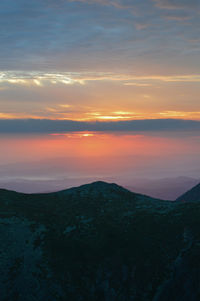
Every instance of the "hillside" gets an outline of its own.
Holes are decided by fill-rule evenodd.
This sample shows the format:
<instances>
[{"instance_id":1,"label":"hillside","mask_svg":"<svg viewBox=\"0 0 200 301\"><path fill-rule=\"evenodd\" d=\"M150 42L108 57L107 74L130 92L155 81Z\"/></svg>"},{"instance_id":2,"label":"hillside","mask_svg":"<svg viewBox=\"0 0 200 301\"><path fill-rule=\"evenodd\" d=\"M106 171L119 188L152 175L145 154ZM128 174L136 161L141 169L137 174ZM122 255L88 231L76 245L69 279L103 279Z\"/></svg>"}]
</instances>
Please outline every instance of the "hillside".
<instances>
[{"instance_id":1,"label":"hillside","mask_svg":"<svg viewBox=\"0 0 200 301\"><path fill-rule=\"evenodd\" d=\"M102 182L97 182L91 184L54 193L46 194L22 194L4 190L0 190L0 233L1 237L0 252L0 300L12 301L16 300L30 301L34 300L41 301L67 301L104 301L178 301L199 300L200 294L200 202L171 202L158 200L142 195L133 193L115 184L109 184Z\"/></svg>"},{"instance_id":2,"label":"hillside","mask_svg":"<svg viewBox=\"0 0 200 301\"><path fill-rule=\"evenodd\" d=\"M178 198L177 197L177 201L191 202L192 201L200 201L200 183L194 187L190 190L185 193Z\"/></svg>"}]
</instances>

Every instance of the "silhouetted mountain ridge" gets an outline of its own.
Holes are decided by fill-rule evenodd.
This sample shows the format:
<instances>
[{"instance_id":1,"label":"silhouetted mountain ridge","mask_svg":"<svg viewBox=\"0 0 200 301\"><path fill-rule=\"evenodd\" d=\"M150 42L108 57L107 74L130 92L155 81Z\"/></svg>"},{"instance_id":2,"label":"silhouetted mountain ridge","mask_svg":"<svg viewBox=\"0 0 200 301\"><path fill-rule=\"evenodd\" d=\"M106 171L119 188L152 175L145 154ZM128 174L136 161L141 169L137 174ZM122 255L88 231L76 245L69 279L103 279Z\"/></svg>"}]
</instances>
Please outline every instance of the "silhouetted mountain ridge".
<instances>
[{"instance_id":1,"label":"silhouetted mountain ridge","mask_svg":"<svg viewBox=\"0 0 200 301\"><path fill-rule=\"evenodd\" d=\"M180 301L199 301L200 289L200 202L176 202L164 201L133 193L114 183L94 182L94 183L53 193L43 194L23 194L5 190L0 190L0 233L1 237L0 252L0 300L49 301L116 301Z\"/></svg>"},{"instance_id":2,"label":"silhouetted mountain ridge","mask_svg":"<svg viewBox=\"0 0 200 301\"><path fill-rule=\"evenodd\" d=\"M93 191L94 192L103 192L107 193L114 192L120 192L118 191L128 192L128 190L119 185L118 185L114 183L109 183L102 181L95 181L97 182L93 182L90 184L85 184L78 187L75 187L64 190L61 192L65 192L69 191L71 192L78 191L82 191L88 192L88 193Z\"/></svg>"}]
</instances>

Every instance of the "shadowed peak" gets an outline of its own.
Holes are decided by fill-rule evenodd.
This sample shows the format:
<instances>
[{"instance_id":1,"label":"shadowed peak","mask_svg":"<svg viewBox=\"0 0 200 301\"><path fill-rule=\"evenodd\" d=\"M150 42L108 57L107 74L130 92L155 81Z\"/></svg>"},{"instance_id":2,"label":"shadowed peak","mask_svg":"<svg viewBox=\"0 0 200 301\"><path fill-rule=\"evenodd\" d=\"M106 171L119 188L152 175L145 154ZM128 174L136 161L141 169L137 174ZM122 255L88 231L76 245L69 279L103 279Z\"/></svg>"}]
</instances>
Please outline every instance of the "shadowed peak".
<instances>
[{"instance_id":1,"label":"shadowed peak","mask_svg":"<svg viewBox=\"0 0 200 301\"><path fill-rule=\"evenodd\" d=\"M110 183L102 181L96 181L89 184L86 184L79 187L84 187L99 188L103 188L121 190L119 189L126 190L126 189L121 186L114 183Z\"/></svg>"},{"instance_id":2,"label":"shadowed peak","mask_svg":"<svg viewBox=\"0 0 200 301\"><path fill-rule=\"evenodd\" d=\"M60 193L80 193L85 195L92 194L92 195L97 194L106 194L110 193L114 194L121 193L128 193L133 194L128 190L114 183L109 183L102 181L97 181L89 184L85 184L78 187L74 187L66 190L61 191Z\"/></svg>"},{"instance_id":3,"label":"shadowed peak","mask_svg":"<svg viewBox=\"0 0 200 301\"><path fill-rule=\"evenodd\" d=\"M177 201L189 202L192 201L200 201L200 183L198 184L190 190L185 193L178 198L177 197Z\"/></svg>"}]
</instances>

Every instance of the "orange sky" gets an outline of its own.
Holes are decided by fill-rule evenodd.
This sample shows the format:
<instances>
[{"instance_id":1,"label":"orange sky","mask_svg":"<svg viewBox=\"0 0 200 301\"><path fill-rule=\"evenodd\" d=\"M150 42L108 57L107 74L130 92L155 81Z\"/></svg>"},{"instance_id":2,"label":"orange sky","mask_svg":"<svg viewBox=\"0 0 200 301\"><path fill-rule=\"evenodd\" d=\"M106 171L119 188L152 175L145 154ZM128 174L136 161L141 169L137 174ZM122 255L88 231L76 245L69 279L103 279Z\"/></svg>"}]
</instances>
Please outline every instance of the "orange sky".
<instances>
[{"instance_id":1,"label":"orange sky","mask_svg":"<svg viewBox=\"0 0 200 301\"><path fill-rule=\"evenodd\" d=\"M114 120L155 119L168 118L200 120L200 102L198 96L200 93L200 75L173 75L157 76L153 75L145 76L117 73L77 73L60 73L26 72L25 73L10 71L0 73L0 119L25 118L65 119L72 120L92 121L94 120L103 121Z\"/></svg>"},{"instance_id":2,"label":"orange sky","mask_svg":"<svg viewBox=\"0 0 200 301\"><path fill-rule=\"evenodd\" d=\"M134 184L134 179L146 178L147 179L152 179L183 176L186 177L199 177L199 158L200 146L198 133L188 133L188 135L171 132L160 133L156 132L136 134L132 133L127 134L123 133L110 134L90 132L74 133L67 133L52 135L8 135L0 136L0 146L1 150L0 167L0 183L3 188L6 183L13 187L16 183L20 183L22 191L26 186L30 184L34 192L34 183L37 183L36 192L40 184L41 188L46 187L50 190L57 190L56 186L65 188L69 185L74 186L96 180L104 180L116 182L122 185L130 185Z\"/></svg>"},{"instance_id":3,"label":"orange sky","mask_svg":"<svg viewBox=\"0 0 200 301\"><path fill-rule=\"evenodd\" d=\"M1 163L5 162L18 161L22 160L24 162L31 160L37 160L49 158L62 158L67 157L88 158L98 158L103 157L109 160L113 157L136 156L164 157L172 156L192 154L196 147L199 147L199 137L197 133L189 133L188 136L182 135L182 137L177 133L154 133L152 132L148 134L146 133L115 133L117 134L98 132L77 132L73 133L69 133L42 135L29 135L1 136L0 142L1 148ZM185 140L189 141L192 143L185 143Z\"/></svg>"}]
</instances>

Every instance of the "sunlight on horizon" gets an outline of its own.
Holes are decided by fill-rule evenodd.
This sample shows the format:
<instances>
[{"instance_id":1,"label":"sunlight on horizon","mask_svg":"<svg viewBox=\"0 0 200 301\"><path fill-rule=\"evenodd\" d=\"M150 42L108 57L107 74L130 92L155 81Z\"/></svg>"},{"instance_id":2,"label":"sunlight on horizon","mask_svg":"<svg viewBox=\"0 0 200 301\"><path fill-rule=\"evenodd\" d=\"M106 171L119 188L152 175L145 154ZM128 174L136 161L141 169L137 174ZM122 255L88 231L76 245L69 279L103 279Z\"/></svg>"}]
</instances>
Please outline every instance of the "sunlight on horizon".
<instances>
[{"instance_id":1,"label":"sunlight on horizon","mask_svg":"<svg viewBox=\"0 0 200 301\"><path fill-rule=\"evenodd\" d=\"M198 132L188 133L187 135L174 132L167 132L163 133L155 132L143 132L139 134L136 132L116 132L112 133L98 132L86 132L59 133L39 135L21 135L0 135L0 142L1 151L0 164L0 186L13 188L20 183L22 191L27 190L29 186L34 187L34 183L38 183L34 191L40 186L50 190L55 190L59 187L62 188L87 183L96 180L102 180L116 182L122 185L132 185L137 178L145 178L150 180L168 177L177 177L181 176L198 178L200 170L198 168L199 164L200 142Z\"/></svg>"}]
</instances>

